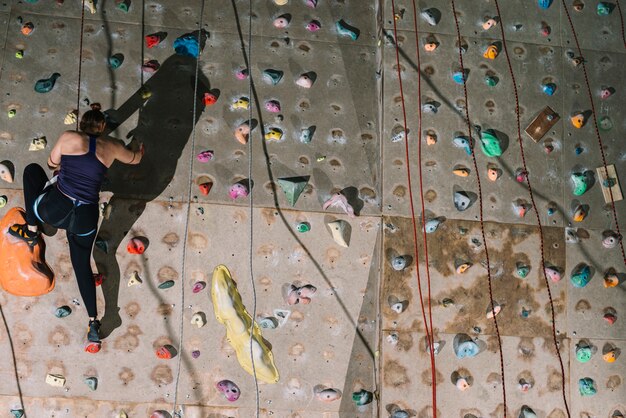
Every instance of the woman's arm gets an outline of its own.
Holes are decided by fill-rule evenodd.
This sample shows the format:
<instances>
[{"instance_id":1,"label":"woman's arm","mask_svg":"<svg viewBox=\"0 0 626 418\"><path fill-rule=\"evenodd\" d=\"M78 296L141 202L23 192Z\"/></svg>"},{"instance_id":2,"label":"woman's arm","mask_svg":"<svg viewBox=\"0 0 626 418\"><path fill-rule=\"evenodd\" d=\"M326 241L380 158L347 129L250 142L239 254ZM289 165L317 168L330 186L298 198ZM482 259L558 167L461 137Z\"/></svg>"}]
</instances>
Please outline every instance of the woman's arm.
<instances>
[{"instance_id":1,"label":"woman's arm","mask_svg":"<svg viewBox=\"0 0 626 418\"><path fill-rule=\"evenodd\" d=\"M139 147L137 151L133 151L132 148L134 149L132 140L128 147L124 145L123 141L119 140L120 141L115 143L115 153L114 155L115 159L125 164L135 165L140 163L145 151L143 143L140 143Z\"/></svg>"},{"instance_id":2,"label":"woman's arm","mask_svg":"<svg viewBox=\"0 0 626 418\"><path fill-rule=\"evenodd\" d=\"M65 137L67 132L64 132L58 139L55 145L51 151L47 163L49 170L56 170L59 168L61 161L63 143L65 142Z\"/></svg>"}]
</instances>

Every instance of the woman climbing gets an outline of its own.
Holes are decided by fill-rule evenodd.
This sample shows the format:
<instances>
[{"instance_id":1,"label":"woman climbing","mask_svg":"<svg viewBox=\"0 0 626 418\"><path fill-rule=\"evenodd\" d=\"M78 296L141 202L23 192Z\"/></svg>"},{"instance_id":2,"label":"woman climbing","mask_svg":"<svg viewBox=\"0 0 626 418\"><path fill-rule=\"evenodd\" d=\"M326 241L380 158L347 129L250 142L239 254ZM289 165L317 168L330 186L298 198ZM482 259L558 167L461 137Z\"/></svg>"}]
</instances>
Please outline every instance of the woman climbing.
<instances>
[{"instance_id":1,"label":"woman climbing","mask_svg":"<svg viewBox=\"0 0 626 418\"><path fill-rule=\"evenodd\" d=\"M92 104L92 109L83 115L79 125L80 131L67 131L62 134L53 148L48 159L48 167L57 174L50 182L44 170L39 164L30 164L25 167L23 176L26 224L15 224L10 227L8 233L27 242L31 248L37 245L41 226L47 224L60 229L65 229L69 247L71 260L81 295L89 316L88 343L96 344L98 351L100 342L99 333L100 323L97 317L96 295L95 284L91 264L91 254L97 231L99 211L98 205L100 188L107 170L116 160L126 164L139 164L144 153L143 144L137 144L134 139L127 147L121 140L102 135L106 125L105 116L100 110L100 104Z\"/></svg>"}]
</instances>

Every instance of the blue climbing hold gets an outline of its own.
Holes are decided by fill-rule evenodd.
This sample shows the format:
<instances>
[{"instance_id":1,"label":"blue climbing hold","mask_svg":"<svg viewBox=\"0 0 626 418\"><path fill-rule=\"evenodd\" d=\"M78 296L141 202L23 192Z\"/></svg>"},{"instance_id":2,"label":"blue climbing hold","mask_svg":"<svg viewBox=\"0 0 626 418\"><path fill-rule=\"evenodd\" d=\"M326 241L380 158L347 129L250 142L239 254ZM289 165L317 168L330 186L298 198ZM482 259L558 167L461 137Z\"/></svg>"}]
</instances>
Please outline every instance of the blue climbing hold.
<instances>
[{"instance_id":1,"label":"blue climbing hold","mask_svg":"<svg viewBox=\"0 0 626 418\"><path fill-rule=\"evenodd\" d=\"M476 356L479 352L479 346L471 339L460 343L455 347L455 352L456 356L460 359L468 357L472 357Z\"/></svg>"},{"instance_id":2,"label":"blue climbing hold","mask_svg":"<svg viewBox=\"0 0 626 418\"><path fill-rule=\"evenodd\" d=\"M585 378L579 379L578 383L579 389L580 394L583 396L590 396L596 394L597 390L595 386L595 383L592 378L586 377Z\"/></svg>"},{"instance_id":3,"label":"blue climbing hold","mask_svg":"<svg viewBox=\"0 0 626 418\"><path fill-rule=\"evenodd\" d=\"M468 72L467 70L463 71L459 70L460 71L455 71L452 76L453 79L456 83L461 85L465 83L467 79Z\"/></svg>"},{"instance_id":4,"label":"blue climbing hold","mask_svg":"<svg viewBox=\"0 0 626 418\"><path fill-rule=\"evenodd\" d=\"M196 58L199 56L200 47L199 46L198 37L192 33L188 33L179 37L175 40L173 45L176 53L180 55L189 56Z\"/></svg>"},{"instance_id":5,"label":"blue climbing hold","mask_svg":"<svg viewBox=\"0 0 626 418\"><path fill-rule=\"evenodd\" d=\"M455 147L464 149L465 151L468 155L472 155L472 149L471 144L469 139L461 136L460 136L453 138L453 144Z\"/></svg>"},{"instance_id":6,"label":"blue climbing hold","mask_svg":"<svg viewBox=\"0 0 626 418\"><path fill-rule=\"evenodd\" d=\"M38 80L35 84L34 88L36 92L41 93L46 93L50 91L51 91L55 84L56 80L60 77L60 73L53 73L48 79L44 79Z\"/></svg>"},{"instance_id":7,"label":"blue climbing hold","mask_svg":"<svg viewBox=\"0 0 626 418\"><path fill-rule=\"evenodd\" d=\"M540 8L544 9L548 9L551 5L552 4L552 0L538 0L538 4Z\"/></svg>"},{"instance_id":8,"label":"blue climbing hold","mask_svg":"<svg viewBox=\"0 0 626 418\"><path fill-rule=\"evenodd\" d=\"M584 287L590 282L591 276L590 268L587 264L583 264L576 268L571 277L571 281L574 287L580 288Z\"/></svg>"},{"instance_id":9,"label":"blue climbing hold","mask_svg":"<svg viewBox=\"0 0 626 418\"><path fill-rule=\"evenodd\" d=\"M552 83L544 83L542 87L543 92L547 95L550 96L554 95L555 92L557 87L556 84Z\"/></svg>"}]
</instances>

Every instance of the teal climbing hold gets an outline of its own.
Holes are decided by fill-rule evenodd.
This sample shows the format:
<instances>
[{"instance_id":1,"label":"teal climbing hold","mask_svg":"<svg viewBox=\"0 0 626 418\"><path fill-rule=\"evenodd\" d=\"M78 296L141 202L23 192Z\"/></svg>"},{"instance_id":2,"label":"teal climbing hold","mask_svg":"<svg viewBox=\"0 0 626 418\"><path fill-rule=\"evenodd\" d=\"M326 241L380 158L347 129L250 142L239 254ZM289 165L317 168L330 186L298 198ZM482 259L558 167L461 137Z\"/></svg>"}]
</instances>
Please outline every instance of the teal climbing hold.
<instances>
[{"instance_id":1,"label":"teal climbing hold","mask_svg":"<svg viewBox=\"0 0 626 418\"><path fill-rule=\"evenodd\" d=\"M577 173L572 173L571 177L574 187L573 194L577 196L581 196L587 191L589 182L588 177L585 173L575 172Z\"/></svg>"},{"instance_id":2,"label":"teal climbing hold","mask_svg":"<svg viewBox=\"0 0 626 418\"><path fill-rule=\"evenodd\" d=\"M470 358L476 356L479 352L479 346L471 339L466 340L455 345L455 352L456 356L460 359L465 358Z\"/></svg>"},{"instance_id":3,"label":"teal climbing hold","mask_svg":"<svg viewBox=\"0 0 626 418\"><path fill-rule=\"evenodd\" d=\"M352 395L353 400L357 406L361 406L366 405L372 402L373 398L373 396L372 392L370 392L364 389L363 389L358 392L354 392Z\"/></svg>"},{"instance_id":4,"label":"teal climbing hold","mask_svg":"<svg viewBox=\"0 0 626 418\"><path fill-rule=\"evenodd\" d=\"M609 116L602 116L598 121L598 125L600 129L604 131L608 131L612 129L613 127L613 123Z\"/></svg>"},{"instance_id":5,"label":"teal climbing hold","mask_svg":"<svg viewBox=\"0 0 626 418\"><path fill-rule=\"evenodd\" d=\"M13 409L9 411L12 414L13 418L22 418L24 415L24 411L21 409Z\"/></svg>"},{"instance_id":6,"label":"teal climbing hold","mask_svg":"<svg viewBox=\"0 0 626 418\"><path fill-rule=\"evenodd\" d=\"M523 279L527 277L530 271L530 267L526 265L518 264L517 267L516 272L518 276L519 277Z\"/></svg>"},{"instance_id":7,"label":"teal climbing hold","mask_svg":"<svg viewBox=\"0 0 626 418\"><path fill-rule=\"evenodd\" d=\"M116 1L117 5L117 8L122 11L126 13L128 13L131 4L131 0L118 0Z\"/></svg>"},{"instance_id":8,"label":"teal climbing hold","mask_svg":"<svg viewBox=\"0 0 626 418\"><path fill-rule=\"evenodd\" d=\"M66 317L70 315L72 311L70 307L66 305L60 307L55 310L55 316L58 318L62 318Z\"/></svg>"},{"instance_id":9,"label":"teal climbing hold","mask_svg":"<svg viewBox=\"0 0 626 418\"><path fill-rule=\"evenodd\" d=\"M90 390L95 391L97 388L98 383L98 379L95 377L88 377L84 379L85 384L89 387Z\"/></svg>"},{"instance_id":10,"label":"teal climbing hold","mask_svg":"<svg viewBox=\"0 0 626 418\"><path fill-rule=\"evenodd\" d=\"M552 3L552 0L538 0L538 4L540 8L544 9L548 9Z\"/></svg>"},{"instance_id":11,"label":"teal climbing hold","mask_svg":"<svg viewBox=\"0 0 626 418\"><path fill-rule=\"evenodd\" d=\"M189 56L194 58L198 58L200 51L200 45L198 35L194 33L189 33L181 36L176 39L173 44L174 49L177 55ZM206 37L206 33L202 31L201 35Z\"/></svg>"},{"instance_id":12,"label":"teal climbing hold","mask_svg":"<svg viewBox=\"0 0 626 418\"><path fill-rule=\"evenodd\" d=\"M50 78L45 79L41 79L36 82L34 88L35 91L39 93L46 93L52 90L54 86L56 81L61 75L58 73L53 73L50 77Z\"/></svg>"},{"instance_id":13,"label":"teal climbing hold","mask_svg":"<svg viewBox=\"0 0 626 418\"><path fill-rule=\"evenodd\" d=\"M277 181L279 185L285 194L288 202L293 207L304 190L308 183L310 176L299 176L297 177L279 178Z\"/></svg>"},{"instance_id":14,"label":"teal climbing hold","mask_svg":"<svg viewBox=\"0 0 626 418\"><path fill-rule=\"evenodd\" d=\"M591 278L590 275L590 267L586 264L582 264L576 268L571 277L571 281L574 287L581 288L586 286L589 282Z\"/></svg>"},{"instance_id":15,"label":"teal climbing hold","mask_svg":"<svg viewBox=\"0 0 626 418\"><path fill-rule=\"evenodd\" d=\"M588 362L591 359L592 355L592 351L590 347L586 345L577 345L576 348L576 357L579 362L584 363Z\"/></svg>"},{"instance_id":16,"label":"teal climbing hold","mask_svg":"<svg viewBox=\"0 0 626 418\"><path fill-rule=\"evenodd\" d=\"M120 67L122 64L124 60L124 55L120 53L117 53L109 57L108 61L109 65L112 69L116 69Z\"/></svg>"},{"instance_id":17,"label":"teal climbing hold","mask_svg":"<svg viewBox=\"0 0 626 418\"><path fill-rule=\"evenodd\" d=\"M347 23L342 19L336 22L336 29L340 35L348 37L354 41L358 39L360 32L358 29L352 26Z\"/></svg>"},{"instance_id":18,"label":"teal climbing hold","mask_svg":"<svg viewBox=\"0 0 626 418\"><path fill-rule=\"evenodd\" d=\"M595 382L591 378L587 377L583 378L582 378L578 380L579 391L582 396L591 396L596 394L597 390L595 386Z\"/></svg>"},{"instance_id":19,"label":"teal climbing hold","mask_svg":"<svg viewBox=\"0 0 626 418\"><path fill-rule=\"evenodd\" d=\"M175 281L173 280L168 280L159 284L158 287L160 289L167 289L172 287L175 285Z\"/></svg>"},{"instance_id":20,"label":"teal climbing hold","mask_svg":"<svg viewBox=\"0 0 626 418\"><path fill-rule=\"evenodd\" d=\"M495 87L498 83L499 80L498 77L492 76L485 76L484 81L487 86L491 87Z\"/></svg>"},{"instance_id":21,"label":"teal climbing hold","mask_svg":"<svg viewBox=\"0 0 626 418\"><path fill-rule=\"evenodd\" d=\"M462 136L458 136L453 139L453 144L455 147L464 149L467 154L470 155L472 154L472 149L471 140L468 138Z\"/></svg>"},{"instance_id":22,"label":"teal climbing hold","mask_svg":"<svg viewBox=\"0 0 626 418\"><path fill-rule=\"evenodd\" d=\"M597 6L597 14L600 16L608 16L612 11L613 7L614 6L606 2L599 2Z\"/></svg>"},{"instance_id":23,"label":"teal climbing hold","mask_svg":"<svg viewBox=\"0 0 626 418\"><path fill-rule=\"evenodd\" d=\"M490 130L485 131L481 132L481 148L484 154L489 157L500 157L503 151L502 150L500 141L497 137L494 132Z\"/></svg>"},{"instance_id":24,"label":"teal climbing hold","mask_svg":"<svg viewBox=\"0 0 626 418\"><path fill-rule=\"evenodd\" d=\"M283 77L283 71L272 69L267 69L263 71L263 75L265 79L269 81L272 85L276 85L280 82Z\"/></svg>"}]
</instances>

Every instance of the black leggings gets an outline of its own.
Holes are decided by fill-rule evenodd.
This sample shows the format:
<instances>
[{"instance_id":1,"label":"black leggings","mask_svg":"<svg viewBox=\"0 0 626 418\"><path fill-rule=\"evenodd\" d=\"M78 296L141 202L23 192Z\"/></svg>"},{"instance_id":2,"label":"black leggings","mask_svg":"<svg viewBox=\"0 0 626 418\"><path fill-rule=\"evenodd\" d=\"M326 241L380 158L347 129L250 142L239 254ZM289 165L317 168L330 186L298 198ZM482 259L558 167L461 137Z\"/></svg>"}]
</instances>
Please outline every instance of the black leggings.
<instances>
[{"instance_id":1,"label":"black leggings","mask_svg":"<svg viewBox=\"0 0 626 418\"><path fill-rule=\"evenodd\" d=\"M76 276L80 293L88 313L89 317L96 317L97 313L95 284L90 261L93 245L95 240L99 213L97 204L85 204L74 201L60 192L54 184L45 188L48 178L43 168L37 164L31 164L25 167L23 177L26 220L29 225L39 226L43 223L48 224L60 229L65 229L70 251L71 262Z\"/></svg>"}]
</instances>

